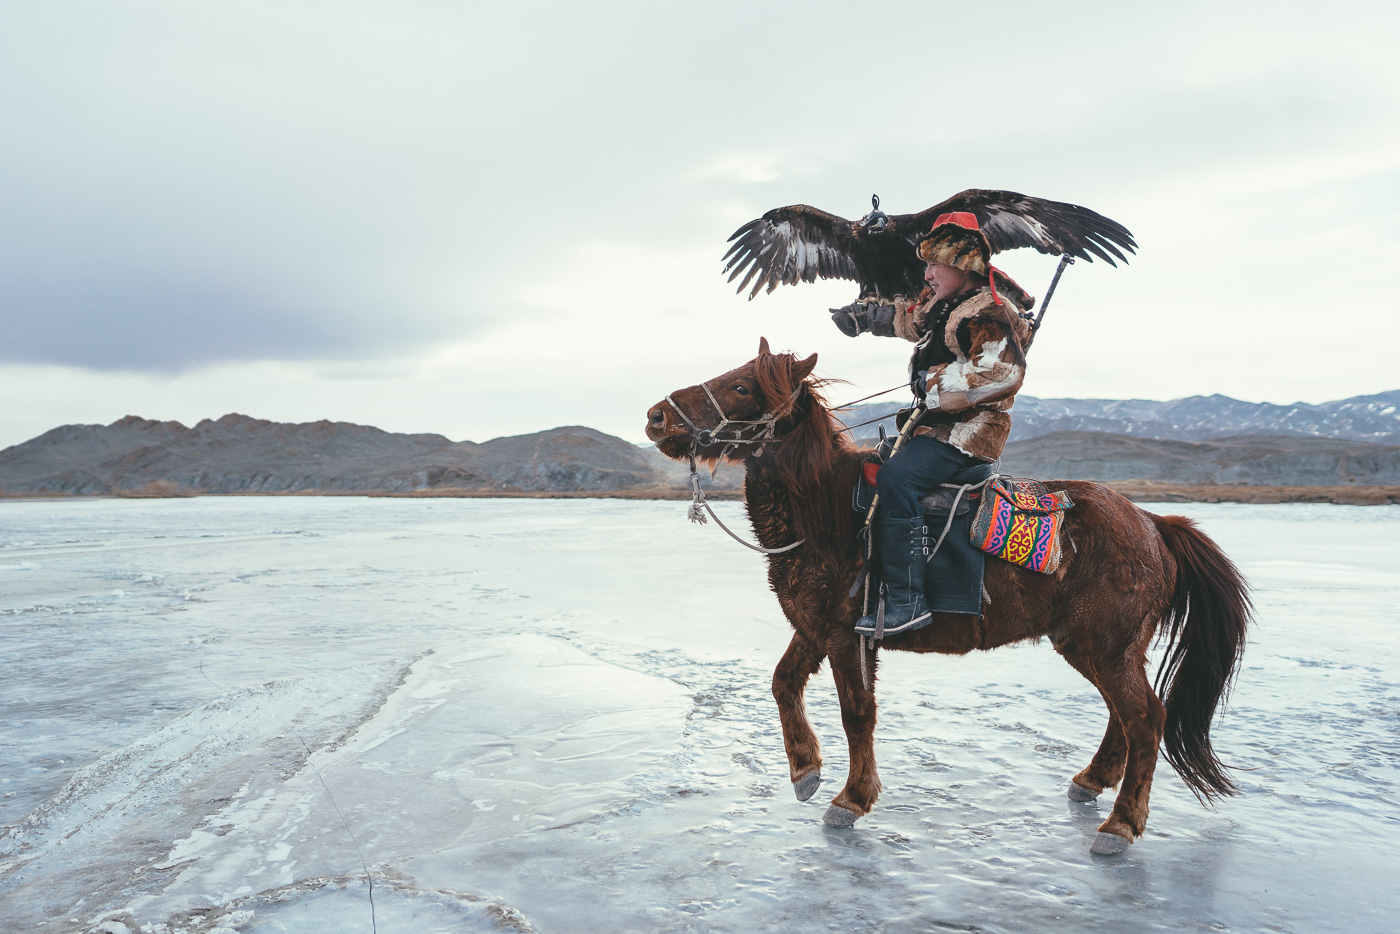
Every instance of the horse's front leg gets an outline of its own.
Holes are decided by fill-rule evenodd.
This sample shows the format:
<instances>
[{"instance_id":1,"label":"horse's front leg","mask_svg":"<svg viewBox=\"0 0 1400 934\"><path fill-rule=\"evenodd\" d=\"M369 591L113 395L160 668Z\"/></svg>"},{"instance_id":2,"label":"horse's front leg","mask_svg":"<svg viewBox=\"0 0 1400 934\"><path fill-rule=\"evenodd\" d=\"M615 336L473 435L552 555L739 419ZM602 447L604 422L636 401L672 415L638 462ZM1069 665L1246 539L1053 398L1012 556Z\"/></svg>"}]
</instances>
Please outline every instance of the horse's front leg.
<instances>
[{"instance_id":1,"label":"horse's front leg","mask_svg":"<svg viewBox=\"0 0 1400 934\"><path fill-rule=\"evenodd\" d=\"M820 647L801 633L796 632L774 673L772 691L778 706L785 747L790 769L790 776L797 799L804 802L813 795L821 781L820 770L822 762L819 741L811 726L806 713L804 693L808 680L819 668L824 656Z\"/></svg>"},{"instance_id":2,"label":"horse's front leg","mask_svg":"<svg viewBox=\"0 0 1400 934\"><path fill-rule=\"evenodd\" d=\"M823 819L829 826L850 827L860 817L870 812L881 790L874 754L874 733L876 722L876 702L874 690L876 651L866 647L865 640L849 630L828 640L827 651L840 702L843 726L848 740L850 763L846 785L834 799ZM862 672L861 653L866 655L864 676Z\"/></svg>"}]
</instances>

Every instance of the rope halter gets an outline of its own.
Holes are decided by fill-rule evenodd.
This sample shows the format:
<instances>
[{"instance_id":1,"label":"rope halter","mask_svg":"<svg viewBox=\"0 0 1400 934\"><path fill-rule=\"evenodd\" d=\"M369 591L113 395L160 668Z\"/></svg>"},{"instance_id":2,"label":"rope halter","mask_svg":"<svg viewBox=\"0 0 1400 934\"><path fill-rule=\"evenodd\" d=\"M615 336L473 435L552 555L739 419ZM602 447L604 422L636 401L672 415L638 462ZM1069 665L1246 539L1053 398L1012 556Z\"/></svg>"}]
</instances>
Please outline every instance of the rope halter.
<instances>
[{"instance_id":1,"label":"rope halter","mask_svg":"<svg viewBox=\"0 0 1400 934\"><path fill-rule=\"evenodd\" d=\"M726 414L706 382L699 385L720 417L719 423L712 429L700 429L668 392L665 398L667 403L692 433L691 454L692 460L699 448L707 448L717 443L724 445L717 458L725 458L739 445L757 445L753 452L754 457L762 456L766 443L777 443L782 439L775 439L777 417L774 411L765 412L759 419L749 420L731 419ZM800 384L787 399L789 409L796 400L801 389ZM731 432L731 437L722 437L721 432L731 425L742 426ZM751 431L757 432L751 437L744 436Z\"/></svg>"},{"instance_id":2,"label":"rope halter","mask_svg":"<svg viewBox=\"0 0 1400 934\"><path fill-rule=\"evenodd\" d=\"M706 512L732 538L749 549L768 555L785 553L800 546L806 540L800 539L784 547L772 549L746 542L726 526L707 501L701 486L696 461L698 450L719 443L724 445L717 457L722 460L736 447L742 445L756 445L752 456L761 456L767 444L781 442L775 436L777 417L774 411L765 412L759 419L749 420L729 419L707 384L703 381L700 385L721 419L713 429L700 429L687 415L669 393L665 397L666 402L691 432L692 438L688 459L692 489L692 501L687 513L689 520L703 525L706 521ZM740 426L727 439L719 434L729 425ZM787 399L789 409L796 400L801 389L800 384ZM753 437L744 437L749 431L756 431Z\"/></svg>"}]
</instances>

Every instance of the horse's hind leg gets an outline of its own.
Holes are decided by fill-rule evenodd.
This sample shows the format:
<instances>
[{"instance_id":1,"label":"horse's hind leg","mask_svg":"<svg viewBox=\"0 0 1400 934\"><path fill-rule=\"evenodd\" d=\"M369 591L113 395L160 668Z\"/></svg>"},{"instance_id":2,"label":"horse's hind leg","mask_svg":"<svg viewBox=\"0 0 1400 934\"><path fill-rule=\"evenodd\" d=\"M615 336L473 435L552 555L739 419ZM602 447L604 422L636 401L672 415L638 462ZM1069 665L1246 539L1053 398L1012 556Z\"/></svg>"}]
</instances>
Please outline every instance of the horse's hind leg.
<instances>
[{"instance_id":1,"label":"horse's hind leg","mask_svg":"<svg viewBox=\"0 0 1400 934\"><path fill-rule=\"evenodd\" d=\"M1128 747L1126 734L1109 698L1100 685L1093 667L1083 655L1069 646L1056 646L1063 658L1097 688L1109 712L1109 720L1101 743L1088 766L1072 777L1068 795L1072 800L1089 801L1094 799L1106 788L1117 786L1123 777L1127 760Z\"/></svg>"},{"instance_id":2,"label":"horse's hind leg","mask_svg":"<svg viewBox=\"0 0 1400 934\"><path fill-rule=\"evenodd\" d=\"M805 801L811 797L820 783L821 754L819 742L807 718L804 697L805 686L811 675L818 670L824 656L820 648L800 633L795 633L774 673L772 691L778 706L792 783L798 800Z\"/></svg>"},{"instance_id":3,"label":"horse's hind leg","mask_svg":"<svg viewBox=\"0 0 1400 934\"><path fill-rule=\"evenodd\" d=\"M1110 815L1100 826L1092 851L1107 855L1119 852L1144 832L1149 811L1149 796L1165 722L1165 709L1153 691L1145 673L1145 655L1134 649L1117 669L1101 672L1100 686L1123 728L1127 743L1127 757L1123 780Z\"/></svg>"},{"instance_id":4,"label":"horse's hind leg","mask_svg":"<svg viewBox=\"0 0 1400 934\"><path fill-rule=\"evenodd\" d=\"M1104 697L1109 713L1109 721L1100 745L1089 765L1072 777L1068 795L1074 801L1093 801L1104 789L1117 786L1124 775L1127 760L1128 746L1123 726L1106 697Z\"/></svg>"},{"instance_id":5,"label":"horse's hind leg","mask_svg":"<svg viewBox=\"0 0 1400 934\"><path fill-rule=\"evenodd\" d=\"M850 764L846 785L834 799L823 819L826 824L839 827L851 826L860 817L870 812L881 790L874 754L874 731L876 723L873 652L867 657L869 679L861 674L861 653L866 651L864 640L851 631L830 639L828 653L840 703L843 727L848 741Z\"/></svg>"}]
</instances>

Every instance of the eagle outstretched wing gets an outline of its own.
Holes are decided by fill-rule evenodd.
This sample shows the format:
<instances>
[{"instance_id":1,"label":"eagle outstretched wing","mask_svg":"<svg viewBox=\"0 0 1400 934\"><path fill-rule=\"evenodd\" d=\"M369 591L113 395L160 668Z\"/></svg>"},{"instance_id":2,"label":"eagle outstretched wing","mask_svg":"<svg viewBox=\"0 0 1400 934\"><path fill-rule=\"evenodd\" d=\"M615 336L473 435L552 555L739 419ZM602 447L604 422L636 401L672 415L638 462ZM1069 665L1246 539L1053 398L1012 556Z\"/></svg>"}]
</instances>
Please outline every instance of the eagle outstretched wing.
<instances>
[{"instance_id":1,"label":"eagle outstretched wing","mask_svg":"<svg viewBox=\"0 0 1400 934\"><path fill-rule=\"evenodd\" d=\"M791 285L823 278L858 280L859 276L853 253L855 223L809 206L800 204L774 209L740 227L729 239L732 245L723 258L730 282L743 275L737 291L741 292L753 281L750 300L764 287L770 293L780 284Z\"/></svg>"},{"instance_id":2,"label":"eagle outstretched wing","mask_svg":"<svg viewBox=\"0 0 1400 934\"><path fill-rule=\"evenodd\" d=\"M993 252L1028 247L1047 254L1066 254L1089 261L1100 258L1112 265L1137 249L1131 233L1124 226L1087 208L1007 191L970 189L916 214L886 216L877 208L861 220L854 222L803 204L774 209L735 230L723 259L731 282L742 275L739 292L752 285L750 300L762 289L771 293L779 284L790 285L823 279L847 279L859 282L861 298L873 297L887 300L897 295L915 296L923 286L923 262L917 257L916 244L927 235L940 214L964 210L976 216Z\"/></svg>"},{"instance_id":3,"label":"eagle outstretched wing","mask_svg":"<svg viewBox=\"0 0 1400 934\"><path fill-rule=\"evenodd\" d=\"M1097 257L1115 267L1114 257L1125 262L1127 258L1122 251L1135 252L1136 244L1130 232L1122 225L1096 212L1077 205L1033 197L1010 191L969 189L917 214L891 216L888 223L891 230L916 241L926 235L940 214L962 211L976 215L994 253L1027 246L1045 254L1059 255L1065 253L1088 262Z\"/></svg>"}]
</instances>

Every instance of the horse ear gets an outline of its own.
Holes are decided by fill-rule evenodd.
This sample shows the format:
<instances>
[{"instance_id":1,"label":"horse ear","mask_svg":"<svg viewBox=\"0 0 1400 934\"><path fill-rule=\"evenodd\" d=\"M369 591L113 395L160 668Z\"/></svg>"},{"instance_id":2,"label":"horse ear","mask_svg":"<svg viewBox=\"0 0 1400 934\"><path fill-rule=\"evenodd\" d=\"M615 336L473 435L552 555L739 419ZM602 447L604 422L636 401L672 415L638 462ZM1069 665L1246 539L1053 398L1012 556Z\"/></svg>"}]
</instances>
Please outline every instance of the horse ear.
<instances>
[{"instance_id":1,"label":"horse ear","mask_svg":"<svg viewBox=\"0 0 1400 934\"><path fill-rule=\"evenodd\" d=\"M792 376L794 383L799 382L805 379L811 374L815 367L819 356L815 353L805 360L797 361L793 364Z\"/></svg>"},{"instance_id":2,"label":"horse ear","mask_svg":"<svg viewBox=\"0 0 1400 934\"><path fill-rule=\"evenodd\" d=\"M770 355L771 351L766 337L761 337L758 353L761 356Z\"/></svg>"}]
</instances>

